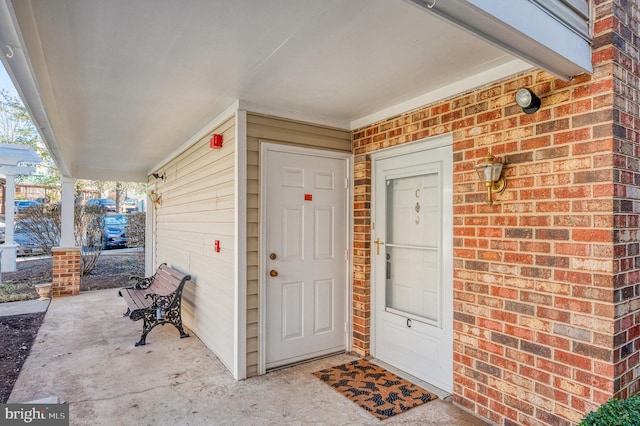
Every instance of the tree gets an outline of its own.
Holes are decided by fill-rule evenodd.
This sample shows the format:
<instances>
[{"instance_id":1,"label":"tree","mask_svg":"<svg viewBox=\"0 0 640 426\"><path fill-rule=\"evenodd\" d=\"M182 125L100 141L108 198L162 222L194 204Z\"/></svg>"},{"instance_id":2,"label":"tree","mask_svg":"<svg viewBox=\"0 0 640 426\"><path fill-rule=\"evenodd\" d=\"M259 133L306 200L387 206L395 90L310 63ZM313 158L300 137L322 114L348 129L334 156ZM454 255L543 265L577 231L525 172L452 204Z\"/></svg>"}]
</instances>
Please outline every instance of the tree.
<instances>
[{"instance_id":1,"label":"tree","mask_svg":"<svg viewBox=\"0 0 640 426\"><path fill-rule=\"evenodd\" d=\"M146 183L115 181L89 180L78 180L76 183L76 198L79 198L80 194L88 189L92 189L98 192L100 197L106 196L109 191L115 193L116 210L121 212L122 203L132 194L146 194Z\"/></svg>"},{"instance_id":2,"label":"tree","mask_svg":"<svg viewBox=\"0 0 640 426\"><path fill-rule=\"evenodd\" d=\"M133 193L138 194L142 194L146 193L146 183L130 182L122 182L118 181L113 183L113 187L112 188L116 195L116 206L118 211L120 211L121 204Z\"/></svg>"},{"instance_id":3,"label":"tree","mask_svg":"<svg viewBox=\"0 0 640 426\"><path fill-rule=\"evenodd\" d=\"M123 183L118 181L114 184L115 195L116 211L119 212L121 211L120 207L122 198L123 196Z\"/></svg>"},{"instance_id":4,"label":"tree","mask_svg":"<svg viewBox=\"0 0 640 426\"><path fill-rule=\"evenodd\" d=\"M22 176L17 177L18 181L23 181L27 179L46 188L60 188L60 176L52 157L25 107L19 99L10 95L9 92L4 89L0 91L0 143L21 145L30 147L42 158L42 163L36 166L36 174L29 178Z\"/></svg>"}]
</instances>

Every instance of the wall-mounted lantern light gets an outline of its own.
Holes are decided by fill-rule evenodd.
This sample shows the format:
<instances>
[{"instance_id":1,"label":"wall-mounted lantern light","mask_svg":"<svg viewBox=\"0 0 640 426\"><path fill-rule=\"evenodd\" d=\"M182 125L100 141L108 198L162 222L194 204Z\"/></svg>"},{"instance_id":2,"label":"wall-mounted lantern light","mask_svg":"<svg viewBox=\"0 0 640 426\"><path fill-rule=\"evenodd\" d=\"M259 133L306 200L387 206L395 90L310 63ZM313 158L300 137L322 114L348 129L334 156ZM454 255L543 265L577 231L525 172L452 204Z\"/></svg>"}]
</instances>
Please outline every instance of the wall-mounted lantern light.
<instances>
[{"instance_id":1,"label":"wall-mounted lantern light","mask_svg":"<svg viewBox=\"0 0 640 426\"><path fill-rule=\"evenodd\" d=\"M515 97L516 102L522 109L526 114L531 114L535 112L539 109L541 105L541 101L539 97L534 94L530 89L526 88L521 88L516 92Z\"/></svg>"},{"instance_id":2,"label":"wall-mounted lantern light","mask_svg":"<svg viewBox=\"0 0 640 426\"><path fill-rule=\"evenodd\" d=\"M154 206L154 208L157 208L160 204L161 206L161 195L156 192L155 190L151 190L149 193L149 197L152 202Z\"/></svg>"},{"instance_id":3,"label":"wall-mounted lantern light","mask_svg":"<svg viewBox=\"0 0 640 426\"><path fill-rule=\"evenodd\" d=\"M494 161L494 155L489 154L482 159L484 160L475 166L476 171L481 182L483 182L487 188L487 204L492 206L493 202L492 195L494 191L499 193L503 192L506 186L506 182L505 178L501 176L504 163L498 161Z\"/></svg>"}]
</instances>

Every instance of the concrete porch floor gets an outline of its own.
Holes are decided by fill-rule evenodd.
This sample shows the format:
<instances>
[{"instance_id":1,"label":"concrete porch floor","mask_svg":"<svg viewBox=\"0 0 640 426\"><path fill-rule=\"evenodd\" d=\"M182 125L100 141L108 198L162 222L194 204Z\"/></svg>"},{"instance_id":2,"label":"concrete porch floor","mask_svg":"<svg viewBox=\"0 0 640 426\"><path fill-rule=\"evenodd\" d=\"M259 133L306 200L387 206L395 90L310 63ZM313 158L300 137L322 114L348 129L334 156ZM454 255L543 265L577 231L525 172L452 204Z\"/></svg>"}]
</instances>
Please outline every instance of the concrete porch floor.
<instances>
[{"instance_id":1,"label":"concrete porch floor","mask_svg":"<svg viewBox=\"0 0 640 426\"><path fill-rule=\"evenodd\" d=\"M436 400L381 422L312 376L312 372L356 359L348 355L339 355L283 369L242 381L235 381L219 359L192 333L190 338L181 339L173 326L157 327L148 335L146 347L133 347L140 336L142 324L120 317L126 306L115 289L83 293L78 296L53 299L30 354L26 361L8 403L20 403L54 396L70 405L70 425L206 425L221 424L264 425L293 424L364 425L389 424L485 425L485 423L447 402Z\"/></svg>"}]
</instances>

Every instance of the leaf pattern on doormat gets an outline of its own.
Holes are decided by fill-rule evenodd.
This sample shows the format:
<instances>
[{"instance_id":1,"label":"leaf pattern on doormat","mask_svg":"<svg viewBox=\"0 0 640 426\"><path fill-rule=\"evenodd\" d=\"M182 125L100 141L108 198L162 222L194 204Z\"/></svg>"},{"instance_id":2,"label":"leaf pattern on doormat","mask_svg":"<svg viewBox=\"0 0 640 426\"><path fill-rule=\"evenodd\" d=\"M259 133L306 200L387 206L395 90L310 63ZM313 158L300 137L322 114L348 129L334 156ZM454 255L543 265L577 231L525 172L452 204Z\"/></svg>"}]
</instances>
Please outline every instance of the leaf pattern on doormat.
<instances>
[{"instance_id":1,"label":"leaf pattern on doormat","mask_svg":"<svg viewBox=\"0 0 640 426\"><path fill-rule=\"evenodd\" d=\"M331 387L378 418L385 419L438 398L436 395L427 391L364 359L360 359L355 361L319 371L312 374Z\"/></svg>"}]
</instances>

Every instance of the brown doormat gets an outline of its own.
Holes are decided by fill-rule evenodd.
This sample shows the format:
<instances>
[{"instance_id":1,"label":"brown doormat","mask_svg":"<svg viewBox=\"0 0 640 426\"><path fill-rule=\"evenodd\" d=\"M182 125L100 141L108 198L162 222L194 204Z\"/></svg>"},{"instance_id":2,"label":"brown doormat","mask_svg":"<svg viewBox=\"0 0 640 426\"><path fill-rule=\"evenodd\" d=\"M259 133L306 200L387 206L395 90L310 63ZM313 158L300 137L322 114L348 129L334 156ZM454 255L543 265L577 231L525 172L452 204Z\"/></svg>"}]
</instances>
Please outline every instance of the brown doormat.
<instances>
[{"instance_id":1,"label":"brown doormat","mask_svg":"<svg viewBox=\"0 0 640 426\"><path fill-rule=\"evenodd\" d=\"M378 418L385 419L438 398L435 394L426 391L408 381L403 379L381 367L361 359L352 362L313 373L317 377L328 385Z\"/></svg>"}]
</instances>

